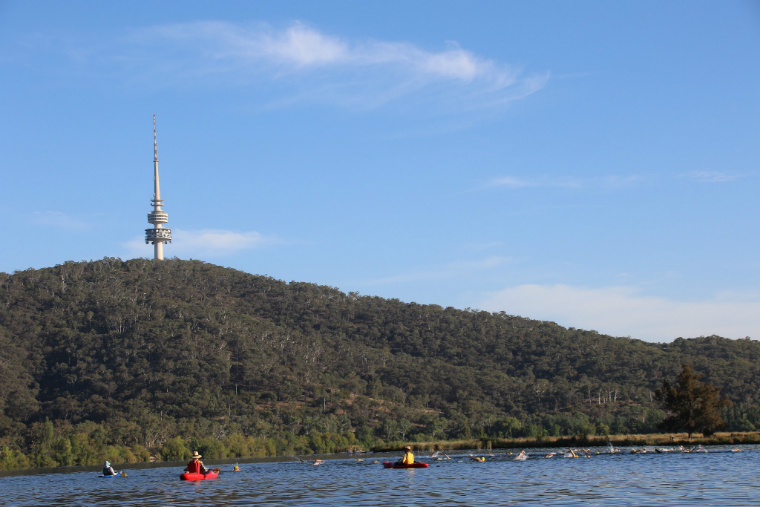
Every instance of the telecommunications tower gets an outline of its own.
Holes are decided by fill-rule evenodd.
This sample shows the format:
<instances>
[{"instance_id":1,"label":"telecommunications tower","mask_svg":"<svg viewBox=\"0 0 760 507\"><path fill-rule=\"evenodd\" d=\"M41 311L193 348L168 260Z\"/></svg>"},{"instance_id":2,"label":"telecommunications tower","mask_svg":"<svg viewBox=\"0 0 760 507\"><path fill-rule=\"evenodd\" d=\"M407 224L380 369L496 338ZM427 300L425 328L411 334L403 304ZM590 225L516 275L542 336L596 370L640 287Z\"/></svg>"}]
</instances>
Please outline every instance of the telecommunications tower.
<instances>
[{"instance_id":1,"label":"telecommunications tower","mask_svg":"<svg viewBox=\"0 0 760 507\"><path fill-rule=\"evenodd\" d=\"M163 260L163 242L172 242L171 228L163 228L162 224L168 223L168 214L162 210L163 202L160 196L159 177L157 151L156 118L154 113L153 117L154 129L154 196L151 202L154 209L148 216L148 222L153 225L153 229L145 229L145 238L146 244L152 242L154 246L154 259Z\"/></svg>"}]
</instances>

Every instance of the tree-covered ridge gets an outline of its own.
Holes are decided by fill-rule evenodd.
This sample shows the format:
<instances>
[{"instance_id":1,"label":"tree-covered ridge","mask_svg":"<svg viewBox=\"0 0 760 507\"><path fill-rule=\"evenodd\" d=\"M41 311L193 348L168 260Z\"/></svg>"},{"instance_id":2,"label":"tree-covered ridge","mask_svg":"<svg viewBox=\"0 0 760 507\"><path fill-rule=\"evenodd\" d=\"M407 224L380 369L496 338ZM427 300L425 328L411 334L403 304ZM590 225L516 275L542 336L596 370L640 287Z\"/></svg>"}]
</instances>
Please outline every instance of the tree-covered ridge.
<instances>
[{"instance_id":1,"label":"tree-covered ridge","mask_svg":"<svg viewBox=\"0 0 760 507\"><path fill-rule=\"evenodd\" d=\"M664 416L652 394L666 378L674 377L686 362L735 403L724 415L730 430L752 430L760 427L760 342L715 337L683 339L665 345L613 337L515 316L388 300L301 282L285 282L196 261L135 259L130 261L109 258L92 262L70 262L51 268L0 275L0 444L27 454L44 439L33 435L48 418L62 436L65 428L87 423L121 429L108 438L124 447L138 445L153 452L176 436L187 438L213 433L271 440L276 452L320 450L329 447L326 440L348 442L357 437L366 447L379 440L653 431Z\"/></svg>"}]
</instances>

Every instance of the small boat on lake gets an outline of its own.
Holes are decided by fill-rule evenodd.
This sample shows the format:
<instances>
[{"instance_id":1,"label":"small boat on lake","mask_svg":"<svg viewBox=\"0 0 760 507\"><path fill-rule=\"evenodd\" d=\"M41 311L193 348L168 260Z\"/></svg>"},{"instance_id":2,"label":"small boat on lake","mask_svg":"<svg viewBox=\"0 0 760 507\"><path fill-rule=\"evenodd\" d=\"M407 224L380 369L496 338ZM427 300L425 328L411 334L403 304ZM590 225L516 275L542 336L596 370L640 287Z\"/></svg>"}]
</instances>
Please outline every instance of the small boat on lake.
<instances>
[{"instance_id":1,"label":"small boat on lake","mask_svg":"<svg viewBox=\"0 0 760 507\"><path fill-rule=\"evenodd\" d=\"M192 473L186 472L180 475L180 479L186 481L194 481L214 479L218 478L219 472L217 471L210 471L206 474L200 473Z\"/></svg>"},{"instance_id":2,"label":"small boat on lake","mask_svg":"<svg viewBox=\"0 0 760 507\"><path fill-rule=\"evenodd\" d=\"M429 466L427 463L417 462L410 464L405 464L397 462L384 462L383 464L384 468L426 468Z\"/></svg>"},{"instance_id":3,"label":"small boat on lake","mask_svg":"<svg viewBox=\"0 0 760 507\"><path fill-rule=\"evenodd\" d=\"M108 478L121 477L125 477L127 476L126 472L124 472L120 471L115 474L104 475L100 475L97 477L102 478Z\"/></svg>"}]
</instances>

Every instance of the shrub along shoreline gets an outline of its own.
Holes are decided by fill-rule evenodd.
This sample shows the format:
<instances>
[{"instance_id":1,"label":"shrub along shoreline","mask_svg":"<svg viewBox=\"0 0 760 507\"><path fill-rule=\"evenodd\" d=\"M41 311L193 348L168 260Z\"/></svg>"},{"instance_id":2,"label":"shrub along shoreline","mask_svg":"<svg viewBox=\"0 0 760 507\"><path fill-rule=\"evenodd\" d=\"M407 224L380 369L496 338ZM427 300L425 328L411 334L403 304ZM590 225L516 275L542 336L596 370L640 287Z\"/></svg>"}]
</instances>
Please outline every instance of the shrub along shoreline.
<instances>
[{"instance_id":1,"label":"shrub along shoreline","mask_svg":"<svg viewBox=\"0 0 760 507\"><path fill-rule=\"evenodd\" d=\"M234 434L224 438L184 439L180 437L169 439L159 448L149 450L137 444L130 447L115 445L106 445L99 448L92 447L92 442L83 442L78 439L60 438L41 448L35 453L28 456L16 448L6 445L0 447L0 471L57 467L86 466L99 466L106 459L115 465L182 461L189 459L193 450L197 450L208 460L263 458L316 454L344 453L362 448L361 444L351 435L326 434L310 437L330 440L327 452L316 452L305 442L285 442L267 438L255 438ZM570 437L546 437L538 438L445 440L426 442L406 442L398 441L378 444L371 447L369 452L400 452L407 444L416 452L506 449L597 447L611 445L618 448L652 446L661 447L707 445L760 445L760 432L720 432L708 437L693 437L689 440L687 433L669 434L646 434L601 436L581 435Z\"/></svg>"},{"instance_id":2,"label":"shrub along shoreline","mask_svg":"<svg viewBox=\"0 0 760 507\"><path fill-rule=\"evenodd\" d=\"M666 447L682 445L686 447L698 445L751 445L760 444L760 432L719 432L709 437L696 437L688 438L688 433L666 434L646 434L601 436L587 435L581 435L570 437L550 437L506 439L469 439L450 441L420 442L402 443L397 442L373 446L372 451L377 452L399 451L408 444L415 451L458 450L489 449L557 448L606 446L611 443L615 447L636 447L649 446Z\"/></svg>"}]
</instances>

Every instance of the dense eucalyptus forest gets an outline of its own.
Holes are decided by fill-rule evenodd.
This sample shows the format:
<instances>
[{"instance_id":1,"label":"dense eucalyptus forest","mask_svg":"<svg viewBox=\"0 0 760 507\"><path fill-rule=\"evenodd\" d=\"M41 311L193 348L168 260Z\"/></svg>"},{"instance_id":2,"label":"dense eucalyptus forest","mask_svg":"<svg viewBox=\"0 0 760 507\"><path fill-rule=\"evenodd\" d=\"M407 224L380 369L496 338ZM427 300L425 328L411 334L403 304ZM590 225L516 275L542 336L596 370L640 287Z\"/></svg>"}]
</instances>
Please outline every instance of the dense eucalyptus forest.
<instances>
[{"instance_id":1,"label":"dense eucalyptus forest","mask_svg":"<svg viewBox=\"0 0 760 507\"><path fill-rule=\"evenodd\" d=\"M666 379L674 379L686 362L733 403L722 408L728 431L760 430L760 342L748 339L732 340L715 336L684 339L662 344L606 335L516 316L388 300L301 282L285 282L196 261L107 258L90 262L70 262L50 268L0 275L0 468L97 464L105 458L113 462L184 459L195 448L207 457L264 456L338 451L396 441L424 441L464 438L501 438L655 432L666 416L654 394Z\"/></svg>"}]
</instances>

